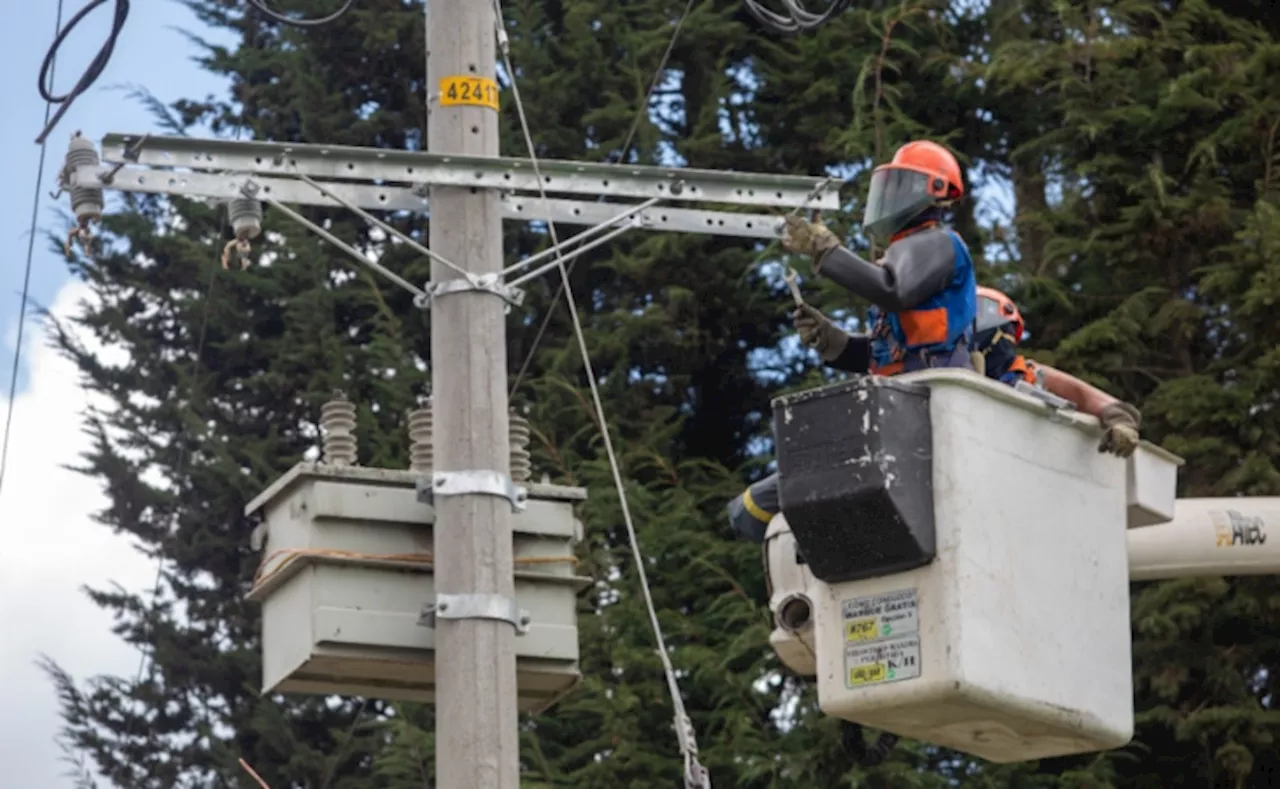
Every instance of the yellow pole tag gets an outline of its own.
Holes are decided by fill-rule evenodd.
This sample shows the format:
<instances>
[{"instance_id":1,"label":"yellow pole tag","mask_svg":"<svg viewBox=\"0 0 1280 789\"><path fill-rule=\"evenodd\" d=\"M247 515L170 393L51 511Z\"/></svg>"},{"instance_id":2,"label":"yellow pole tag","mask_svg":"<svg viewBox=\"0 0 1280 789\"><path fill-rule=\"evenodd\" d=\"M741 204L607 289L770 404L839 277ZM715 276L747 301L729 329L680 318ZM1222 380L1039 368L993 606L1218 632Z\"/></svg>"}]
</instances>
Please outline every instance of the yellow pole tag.
<instances>
[{"instance_id":1,"label":"yellow pole tag","mask_svg":"<svg viewBox=\"0 0 1280 789\"><path fill-rule=\"evenodd\" d=\"M489 108L495 111L499 111L499 89L495 80L489 78L474 76L451 76L442 78L439 82L439 101L441 106L480 106Z\"/></svg>"}]
</instances>

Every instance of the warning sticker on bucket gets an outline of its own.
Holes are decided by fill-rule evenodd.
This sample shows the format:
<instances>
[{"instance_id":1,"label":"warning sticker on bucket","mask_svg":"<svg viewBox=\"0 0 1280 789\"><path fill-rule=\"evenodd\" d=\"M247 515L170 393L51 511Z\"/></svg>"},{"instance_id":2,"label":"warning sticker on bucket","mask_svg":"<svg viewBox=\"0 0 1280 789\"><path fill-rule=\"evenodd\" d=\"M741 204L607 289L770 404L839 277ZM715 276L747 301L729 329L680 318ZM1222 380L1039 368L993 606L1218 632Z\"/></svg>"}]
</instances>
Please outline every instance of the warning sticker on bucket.
<instances>
[{"instance_id":1,"label":"warning sticker on bucket","mask_svg":"<svg viewBox=\"0 0 1280 789\"><path fill-rule=\"evenodd\" d=\"M842 607L845 643L859 643L917 633L919 626L917 594L915 588L878 595L843 600Z\"/></svg>"},{"instance_id":2,"label":"warning sticker on bucket","mask_svg":"<svg viewBox=\"0 0 1280 789\"><path fill-rule=\"evenodd\" d=\"M912 679L920 676L920 642L917 636L912 635L861 645L847 645L845 649L845 671L847 686L853 688Z\"/></svg>"}]
</instances>

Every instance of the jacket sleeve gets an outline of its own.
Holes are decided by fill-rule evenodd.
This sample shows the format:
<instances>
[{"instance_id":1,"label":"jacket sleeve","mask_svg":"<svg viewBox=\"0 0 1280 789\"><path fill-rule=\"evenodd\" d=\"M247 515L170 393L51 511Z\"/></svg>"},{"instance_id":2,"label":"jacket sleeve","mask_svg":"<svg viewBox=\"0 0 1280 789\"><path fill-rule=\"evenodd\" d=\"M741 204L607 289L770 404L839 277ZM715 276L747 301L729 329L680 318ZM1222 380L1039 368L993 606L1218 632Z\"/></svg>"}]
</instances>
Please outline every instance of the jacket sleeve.
<instances>
[{"instance_id":1,"label":"jacket sleeve","mask_svg":"<svg viewBox=\"0 0 1280 789\"><path fill-rule=\"evenodd\" d=\"M755 483L729 503L728 510L731 529L739 539L762 542L769 522L779 511L778 478L776 474L772 474Z\"/></svg>"},{"instance_id":2,"label":"jacket sleeve","mask_svg":"<svg viewBox=\"0 0 1280 789\"><path fill-rule=\"evenodd\" d=\"M833 359L824 361L826 365L834 369L845 372L863 374L869 371L871 356L870 346L872 341L869 336L864 334L848 334L848 339L842 351Z\"/></svg>"},{"instance_id":3,"label":"jacket sleeve","mask_svg":"<svg viewBox=\"0 0 1280 789\"><path fill-rule=\"evenodd\" d=\"M912 309L945 288L955 273L955 253L950 236L944 230L927 230L906 237L892 244L886 252L883 264L879 265L867 261L843 246L830 249L818 262L816 271L855 294L888 311L898 311Z\"/></svg>"}]
</instances>

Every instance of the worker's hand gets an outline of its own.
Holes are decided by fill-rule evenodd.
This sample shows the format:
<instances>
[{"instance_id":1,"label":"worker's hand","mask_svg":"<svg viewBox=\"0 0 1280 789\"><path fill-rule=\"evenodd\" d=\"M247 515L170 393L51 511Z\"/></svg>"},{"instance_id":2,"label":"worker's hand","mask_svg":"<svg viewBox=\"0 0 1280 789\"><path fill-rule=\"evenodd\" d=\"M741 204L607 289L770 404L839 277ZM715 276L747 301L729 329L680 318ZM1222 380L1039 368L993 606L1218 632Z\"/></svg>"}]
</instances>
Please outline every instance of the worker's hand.
<instances>
[{"instance_id":1,"label":"worker's hand","mask_svg":"<svg viewBox=\"0 0 1280 789\"><path fill-rule=\"evenodd\" d=\"M786 217L781 244L786 250L810 256L816 264L826 252L840 245L838 237L821 222L810 222L797 216L790 215Z\"/></svg>"},{"instance_id":2,"label":"worker's hand","mask_svg":"<svg viewBox=\"0 0 1280 789\"><path fill-rule=\"evenodd\" d=\"M825 361L831 361L837 358L844 349L849 339L848 335L818 310L806 303L794 310L793 317L794 324L801 339L804 344L815 349Z\"/></svg>"},{"instance_id":3,"label":"worker's hand","mask_svg":"<svg viewBox=\"0 0 1280 789\"><path fill-rule=\"evenodd\" d=\"M1142 414L1133 406L1122 401L1105 406L1100 412L1099 419L1105 431L1103 438L1098 447L1098 452L1108 452L1123 458L1128 458L1133 454L1140 442L1139 429Z\"/></svg>"}]
</instances>

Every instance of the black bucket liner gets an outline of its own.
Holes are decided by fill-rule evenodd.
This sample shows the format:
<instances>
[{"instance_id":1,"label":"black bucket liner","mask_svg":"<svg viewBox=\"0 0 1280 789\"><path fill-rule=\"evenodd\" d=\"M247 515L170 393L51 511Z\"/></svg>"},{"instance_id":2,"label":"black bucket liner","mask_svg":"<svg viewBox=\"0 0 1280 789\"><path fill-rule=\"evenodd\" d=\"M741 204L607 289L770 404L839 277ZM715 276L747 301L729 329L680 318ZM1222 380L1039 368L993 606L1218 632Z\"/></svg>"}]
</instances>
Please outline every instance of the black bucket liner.
<instances>
[{"instance_id":1,"label":"black bucket liner","mask_svg":"<svg viewBox=\"0 0 1280 789\"><path fill-rule=\"evenodd\" d=\"M836 583L899 572L928 564L936 556L932 476L932 438L928 388L873 375L779 398L773 401L774 431L780 482L780 506L813 575L826 583Z\"/></svg>"}]
</instances>

